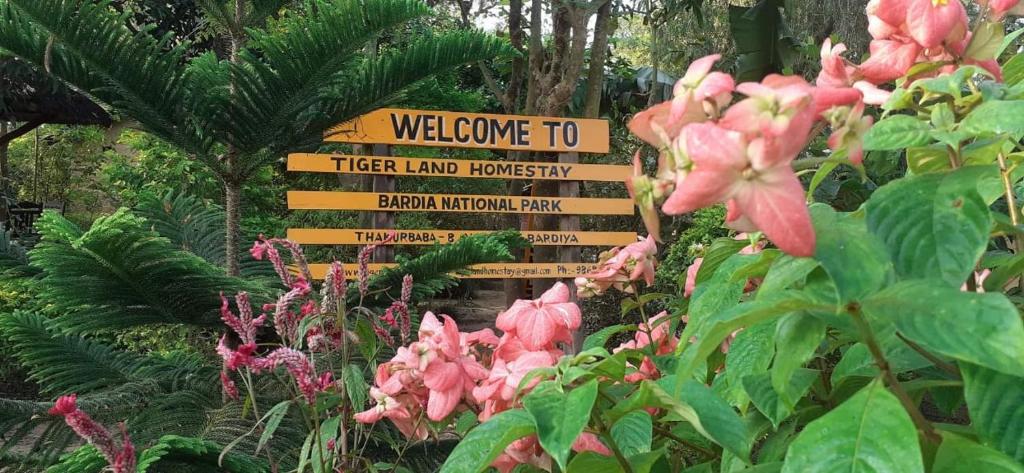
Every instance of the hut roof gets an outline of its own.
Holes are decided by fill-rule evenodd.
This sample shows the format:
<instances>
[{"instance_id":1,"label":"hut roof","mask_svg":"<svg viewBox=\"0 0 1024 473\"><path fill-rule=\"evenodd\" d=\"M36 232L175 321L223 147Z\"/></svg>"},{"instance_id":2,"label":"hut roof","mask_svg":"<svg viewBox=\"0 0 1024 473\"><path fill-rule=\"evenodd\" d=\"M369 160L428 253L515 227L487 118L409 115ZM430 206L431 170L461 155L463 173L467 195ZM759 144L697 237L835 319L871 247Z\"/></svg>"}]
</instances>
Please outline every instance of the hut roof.
<instances>
[{"instance_id":1,"label":"hut roof","mask_svg":"<svg viewBox=\"0 0 1024 473\"><path fill-rule=\"evenodd\" d=\"M104 109L85 96L74 91L23 62L10 57L0 58L0 120L19 122L28 122L39 121L43 123L75 125L96 125L109 126L112 118Z\"/></svg>"}]
</instances>

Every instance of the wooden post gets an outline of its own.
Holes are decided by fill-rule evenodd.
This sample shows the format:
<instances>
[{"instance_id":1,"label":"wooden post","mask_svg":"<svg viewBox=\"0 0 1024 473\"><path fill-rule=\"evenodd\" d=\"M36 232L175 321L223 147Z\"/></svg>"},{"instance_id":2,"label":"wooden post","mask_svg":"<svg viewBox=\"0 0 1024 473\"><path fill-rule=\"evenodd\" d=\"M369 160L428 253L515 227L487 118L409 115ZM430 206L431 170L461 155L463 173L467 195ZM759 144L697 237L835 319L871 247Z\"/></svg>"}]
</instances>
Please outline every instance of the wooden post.
<instances>
[{"instance_id":1,"label":"wooden post","mask_svg":"<svg viewBox=\"0 0 1024 473\"><path fill-rule=\"evenodd\" d=\"M577 263L581 261L581 251L579 246L559 246L558 251L558 261L564 263ZM560 215L559 220L559 231L581 231L580 217L576 215ZM559 181L559 196L565 198L580 196L580 181ZM579 164L579 154L574 152L558 154L558 163ZM561 281L570 287L570 302L577 302L574 278L568 278ZM578 351L582 344L583 338L582 326L574 335L573 348Z\"/></svg>"},{"instance_id":2,"label":"wooden post","mask_svg":"<svg viewBox=\"0 0 1024 473\"><path fill-rule=\"evenodd\" d=\"M394 176L380 175L374 175L372 184L373 192L382 193L391 193L396 191L396 180ZM373 229L395 229L395 212L374 212L372 226ZM386 263L393 262L395 257L394 245L381 245L374 250L373 261L379 263ZM375 156L392 156L392 147L389 145L379 144L372 145L372 154Z\"/></svg>"}]
</instances>

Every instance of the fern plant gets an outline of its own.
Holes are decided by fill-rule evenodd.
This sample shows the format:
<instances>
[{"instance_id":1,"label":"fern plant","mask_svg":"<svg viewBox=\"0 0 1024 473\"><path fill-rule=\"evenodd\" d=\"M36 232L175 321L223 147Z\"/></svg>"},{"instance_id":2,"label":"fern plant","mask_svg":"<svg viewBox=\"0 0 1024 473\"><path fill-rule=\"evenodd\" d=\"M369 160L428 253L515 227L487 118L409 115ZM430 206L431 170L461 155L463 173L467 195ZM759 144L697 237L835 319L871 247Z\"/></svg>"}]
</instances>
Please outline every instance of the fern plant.
<instances>
[{"instance_id":1,"label":"fern plant","mask_svg":"<svg viewBox=\"0 0 1024 473\"><path fill-rule=\"evenodd\" d=\"M425 4L415 0L311 0L264 28L266 16L279 10L282 1L206 0L199 2L211 20L227 31L232 47L229 61L209 53L186 60L187 45L168 47L170 38L155 39L146 28L136 33L126 26L126 18L109 8L109 0L0 0L0 48L55 75L60 79L139 122L148 131L177 146L211 168L225 185L227 270L237 276L242 184L262 166L290 151L315 148L327 128L395 100L405 88L434 73L514 52L505 42L478 32L462 31L418 38L406 47L373 57L360 54L368 41L430 11Z\"/></svg>"}]
</instances>

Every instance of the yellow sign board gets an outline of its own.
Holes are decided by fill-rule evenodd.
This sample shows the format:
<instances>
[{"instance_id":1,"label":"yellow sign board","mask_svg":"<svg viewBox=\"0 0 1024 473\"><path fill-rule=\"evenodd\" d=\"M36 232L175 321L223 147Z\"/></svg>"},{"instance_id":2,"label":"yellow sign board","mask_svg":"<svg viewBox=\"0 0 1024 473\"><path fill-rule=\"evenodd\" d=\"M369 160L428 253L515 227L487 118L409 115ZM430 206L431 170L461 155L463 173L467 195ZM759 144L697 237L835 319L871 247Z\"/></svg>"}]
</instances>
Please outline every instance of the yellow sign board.
<instances>
[{"instance_id":1,"label":"yellow sign board","mask_svg":"<svg viewBox=\"0 0 1024 473\"><path fill-rule=\"evenodd\" d=\"M589 263L490 263L470 266L465 274L456 275L462 279L545 279L572 278L590 273L597 269L597 264ZM322 280L329 268L329 264L309 264L312 275L315 279ZM384 269L397 266L393 263L372 263L367 266L371 277ZM356 279L358 268L357 264L345 264L343 268L347 279Z\"/></svg>"},{"instance_id":2,"label":"yellow sign board","mask_svg":"<svg viewBox=\"0 0 1024 473\"><path fill-rule=\"evenodd\" d=\"M354 155L294 153L288 156L287 171L301 171L335 173L408 176L454 177L514 179L566 180L624 182L631 174L631 166L619 165L579 164L444 159Z\"/></svg>"},{"instance_id":3,"label":"yellow sign board","mask_svg":"<svg viewBox=\"0 0 1024 473\"><path fill-rule=\"evenodd\" d=\"M336 126L326 132L324 141L352 143L406 145L561 152L607 153L609 149L609 124L605 120L486 114L383 108Z\"/></svg>"},{"instance_id":4,"label":"yellow sign board","mask_svg":"<svg viewBox=\"0 0 1024 473\"><path fill-rule=\"evenodd\" d=\"M632 199L594 198L529 197L486 195L377 193L365 192L304 191L287 191L288 209L385 211L477 212L482 213L564 214L575 215L634 215L634 205Z\"/></svg>"},{"instance_id":5,"label":"yellow sign board","mask_svg":"<svg viewBox=\"0 0 1024 473\"><path fill-rule=\"evenodd\" d=\"M638 235L634 232L578 232L556 231L526 231L521 234L535 246L617 246L626 245L637 241ZM330 229L290 228L287 234L287 238L301 244L341 245L346 244L359 245L382 244L393 230L358 229ZM394 230L395 238L390 244L399 245L415 245L450 244L465 236L490 232L484 231L429 230Z\"/></svg>"}]
</instances>

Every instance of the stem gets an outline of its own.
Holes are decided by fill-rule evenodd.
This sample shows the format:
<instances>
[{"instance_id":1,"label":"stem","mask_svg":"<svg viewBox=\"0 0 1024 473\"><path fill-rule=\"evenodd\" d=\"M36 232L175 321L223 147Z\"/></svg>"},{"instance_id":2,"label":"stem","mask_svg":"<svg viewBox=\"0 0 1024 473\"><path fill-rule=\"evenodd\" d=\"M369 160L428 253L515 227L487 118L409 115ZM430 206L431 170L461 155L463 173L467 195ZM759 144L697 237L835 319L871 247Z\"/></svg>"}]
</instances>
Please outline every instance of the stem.
<instances>
[{"instance_id":1,"label":"stem","mask_svg":"<svg viewBox=\"0 0 1024 473\"><path fill-rule=\"evenodd\" d=\"M313 411L314 421L314 433L319 457L320 471L327 471L325 458L324 447L321 442L322 439L319 416L315 411L315 405Z\"/></svg>"},{"instance_id":2,"label":"stem","mask_svg":"<svg viewBox=\"0 0 1024 473\"><path fill-rule=\"evenodd\" d=\"M934 428L921 412L918 407L903 388L896 376L891 370L890 366L875 338L869 324L864 318L858 305L852 304L847 310L860 330L866 344L889 387L901 402L913 421L920 435L930 442L936 444L941 443L941 437L935 432Z\"/></svg>"},{"instance_id":3,"label":"stem","mask_svg":"<svg viewBox=\"0 0 1024 473\"><path fill-rule=\"evenodd\" d=\"M654 431L659 434L698 452L699 453L709 460L717 458L717 454L713 451L699 445L693 443L676 435L660 426L654 426Z\"/></svg>"},{"instance_id":4,"label":"stem","mask_svg":"<svg viewBox=\"0 0 1024 473\"><path fill-rule=\"evenodd\" d=\"M915 351L921 355L940 369L955 376L959 379L961 375L960 371L958 367L941 359L914 342L906 338L901 334L897 333L897 337Z\"/></svg>"},{"instance_id":5,"label":"stem","mask_svg":"<svg viewBox=\"0 0 1024 473\"><path fill-rule=\"evenodd\" d=\"M810 158L805 158L793 161L792 166L795 171L799 171L814 168L834 158L832 157L812 157Z\"/></svg>"}]
</instances>

